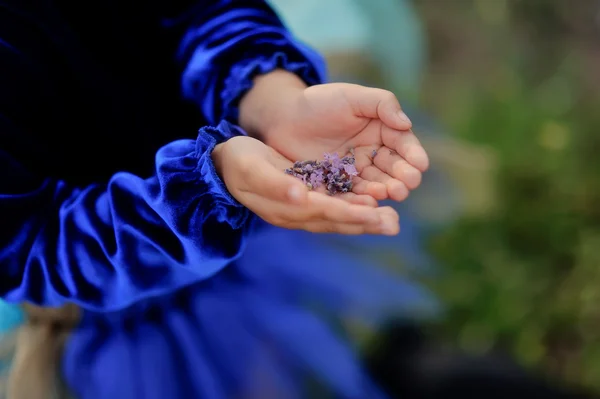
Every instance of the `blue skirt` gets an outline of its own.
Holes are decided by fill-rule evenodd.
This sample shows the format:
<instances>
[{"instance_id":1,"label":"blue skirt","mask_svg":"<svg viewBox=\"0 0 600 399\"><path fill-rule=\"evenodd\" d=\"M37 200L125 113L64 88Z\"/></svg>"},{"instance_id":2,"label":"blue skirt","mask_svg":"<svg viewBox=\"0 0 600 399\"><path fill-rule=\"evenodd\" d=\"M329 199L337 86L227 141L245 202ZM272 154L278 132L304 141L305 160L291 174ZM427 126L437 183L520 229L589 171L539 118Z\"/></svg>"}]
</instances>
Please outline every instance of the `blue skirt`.
<instances>
[{"instance_id":1,"label":"blue skirt","mask_svg":"<svg viewBox=\"0 0 600 399\"><path fill-rule=\"evenodd\" d=\"M351 251L343 251L327 242L329 237L268 227L263 229L250 240L243 257L209 280L192 285L166 296L156 297L114 313L85 313L80 327L74 332L66 349L63 365L64 377L78 399L140 399L193 398L214 399L245 398L276 399L314 397L306 391L309 380L342 398L374 398L383 397L362 369L352 340L343 333L339 320L371 328L389 314L430 314L436 305L421 287L366 263Z\"/></svg>"}]
</instances>

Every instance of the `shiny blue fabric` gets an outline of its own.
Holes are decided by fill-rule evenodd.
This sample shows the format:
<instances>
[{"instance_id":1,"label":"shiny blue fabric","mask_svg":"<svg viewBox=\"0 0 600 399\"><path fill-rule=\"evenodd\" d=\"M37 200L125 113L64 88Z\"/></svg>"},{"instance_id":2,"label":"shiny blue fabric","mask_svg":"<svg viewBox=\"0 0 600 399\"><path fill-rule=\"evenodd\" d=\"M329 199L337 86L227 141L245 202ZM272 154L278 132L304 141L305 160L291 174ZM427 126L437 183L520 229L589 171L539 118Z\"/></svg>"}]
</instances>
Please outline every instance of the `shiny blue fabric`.
<instances>
[{"instance_id":1,"label":"shiny blue fabric","mask_svg":"<svg viewBox=\"0 0 600 399\"><path fill-rule=\"evenodd\" d=\"M222 119L236 120L238 116L237 105L242 96L252 85L251 81L254 76L265 73L277 68L282 68L296 73L309 85L321 83L326 79L326 67L321 55L294 38L271 8L263 1L211 1L215 5L207 10L193 14L193 25L184 35L177 57L185 66L182 77L182 85L184 97L197 102L210 123L215 123Z\"/></svg>"},{"instance_id":2,"label":"shiny blue fabric","mask_svg":"<svg viewBox=\"0 0 600 399\"><path fill-rule=\"evenodd\" d=\"M230 196L215 172L210 154L216 144L243 132L235 126L238 103L256 74L279 68L290 70L312 85L326 78L321 56L294 40L264 1L105 1L91 7L85 2L22 2L18 0L0 0L0 241L0 297L12 303L27 301L49 306L73 302L84 308L84 319L67 344L63 366L64 376L75 396L82 399L247 398L306 398L305 380L312 377L342 398L377 398L381 395L363 372L350 342L330 328L328 321L341 317L375 323L390 310L407 311L429 299L425 292L323 244L323 236L266 227ZM203 120L215 125L197 130Z\"/></svg>"},{"instance_id":3,"label":"shiny blue fabric","mask_svg":"<svg viewBox=\"0 0 600 399\"><path fill-rule=\"evenodd\" d=\"M122 308L145 297L163 294L214 274L240 255L251 213L232 197L218 177L211 160L211 154L215 144L242 132L225 121L215 128L203 128L196 140L181 140L173 142L160 149L156 155L156 176L146 179L124 172L115 174L106 186L92 185L83 189L73 188L63 181L45 180L33 190L16 194L0 194L0 210L8 220L0 230L0 259L3 275L0 285L0 292L6 301L19 302L27 300L46 306L59 306L69 301L88 309L108 311Z\"/></svg>"},{"instance_id":4,"label":"shiny blue fabric","mask_svg":"<svg viewBox=\"0 0 600 399\"><path fill-rule=\"evenodd\" d=\"M355 256L322 245L323 236L266 227L249 236L246 249L240 258L211 278L168 295L139 302L120 312L98 314L87 312L81 326L71 338L66 351L64 369L70 385L80 397L89 398L221 398L306 398L305 378L314 378L342 398L384 398L363 371L351 344L332 329L327 322L341 317L374 326L388 311L430 313L432 304L426 292L409 282L356 260Z\"/></svg>"}]
</instances>

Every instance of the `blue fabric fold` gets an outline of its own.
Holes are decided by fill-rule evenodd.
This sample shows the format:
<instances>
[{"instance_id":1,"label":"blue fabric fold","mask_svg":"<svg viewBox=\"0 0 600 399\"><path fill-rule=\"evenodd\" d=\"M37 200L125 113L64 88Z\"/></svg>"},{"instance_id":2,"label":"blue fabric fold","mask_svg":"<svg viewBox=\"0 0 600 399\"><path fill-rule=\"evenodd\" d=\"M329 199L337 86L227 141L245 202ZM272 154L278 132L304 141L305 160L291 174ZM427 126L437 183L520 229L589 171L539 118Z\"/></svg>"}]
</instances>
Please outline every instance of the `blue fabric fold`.
<instances>
[{"instance_id":1,"label":"blue fabric fold","mask_svg":"<svg viewBox=\"0 0 600 399\"><path fill-rule=\"evenodd\" d=\"M252 86L252 79L259 74L264 74L277 69L283 69L295 73L309 85L325 82L327 73L324 59L320 54L297 39L287 30L273 10L263 1L250 0L233 2L223 0L210 2L212 7L198 8L194 9L189 20L194 21L182 40L177 60L185 66L182 76L182 86L184 97L196 102L209 122L215 123L223 118L237 123L239 100Z\"/></svg>"},{"instance_id":2,"label":"blue fabric fold","mask_svg":"<svg viewBox=\"0 0 600 399\"><path fill-rule=\"evenodd\" d=\"M18 193L0 193L0 209L5 221L0 232L0 262L4 276L0 282L0 294L9 302L31 301L44 306L57 306L70 302L94 310L112 310L124 307L147 296L159 295L213 275L241 254L246 233L250 230L251 213L231 196L215 171L210 154L216 144L243 132L225 122L216 127L202 128L196 140L178 140L163 147L156 153L156 175L146 179L125 172L115 173L106 186L95 184L83 188L73 187L64 181L48 179L32 190ZM0 161L6 165L9 160L6 154Z\"/></svg>"},{"instance_id":3,"label":"blue fabric fold","mask_svg":"<svg viewBox=\"0 0 600 399\"><path fill-rule=\"evenodd\" d=\"M352 253L328 250L321 245L317 236L267 226L249 237L246 250L241 257L210 278L159 298L149 298L117 312L86 312L82 324L72 337L66 349L64 368L69 384L79 397L90 398L120 397L113 386L127 385L128 397L160 398L170 391L175 397L240 398L307 398L307 378L314 379L340 398L385 398L367 375L359 360L356 343L333 327L332 320L342 320L372 331L385 316L418 313L423 317L432 316L437 305L427 290L373 264L357 261ZM126 365L135 369L134 384L130 375L116 372ZM156 371L158 366L169 368L165 373ZM92 375L98 382L89 384ZM110 380L112 385L101 383Z\"/></svg>"}]
</instances>

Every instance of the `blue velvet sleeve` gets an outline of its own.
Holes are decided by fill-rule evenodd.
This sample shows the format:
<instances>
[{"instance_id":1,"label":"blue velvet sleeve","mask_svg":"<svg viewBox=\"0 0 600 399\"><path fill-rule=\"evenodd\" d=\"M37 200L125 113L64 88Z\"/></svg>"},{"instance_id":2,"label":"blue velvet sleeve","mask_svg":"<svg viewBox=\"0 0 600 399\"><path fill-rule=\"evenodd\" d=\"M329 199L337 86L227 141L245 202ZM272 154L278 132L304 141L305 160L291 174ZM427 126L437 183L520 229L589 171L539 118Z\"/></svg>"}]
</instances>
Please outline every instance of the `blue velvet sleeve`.
<instances>
[{"instance_id":1,"label":"blue velvet sleeve","mask_svg":"<svg viewBox=\"0 0 600 399\"><path fill-rule=\"evenodd\" d=\"M324 61L320 54L297 40L284 26L276 14L264 0L205 0L194 2L197 6L187 11L186 17L179 19L188 25L178 53L178 61L183 65L182 88L185 97L198 104L207 120L214 124L218 121L224 119L237 122L239 100L252 86L252 80L256 75L267 73L275 69L284 69L296 74L309 85L321 83L326 79L326 70Z\"/></svg>"},{"instance_id":2,"label":"blue velvet sleeve","mask_svg":"<svg viewBox=\"0 0 600 399\"><path fill-rule=\"evenodd\" d=\"M217 128L203 128L196 140L182 140L169 143L156 153L156 176L144 179L128 173L118 173L111 178L107 185L93 185L81 188L72 187L63 181L47 179L39 183L22 170L19 163L0 149L0 213L2 220L0 231L0 296L11 302L30 301L52 307L70 301L92 310L116 310L142 298L160 294L213 275L240 254L251 219L249 211L232 198L217 175L211 159L211 153L216 143L243 132L227 123L221 123Z\"/></svg>"}]
</instances>

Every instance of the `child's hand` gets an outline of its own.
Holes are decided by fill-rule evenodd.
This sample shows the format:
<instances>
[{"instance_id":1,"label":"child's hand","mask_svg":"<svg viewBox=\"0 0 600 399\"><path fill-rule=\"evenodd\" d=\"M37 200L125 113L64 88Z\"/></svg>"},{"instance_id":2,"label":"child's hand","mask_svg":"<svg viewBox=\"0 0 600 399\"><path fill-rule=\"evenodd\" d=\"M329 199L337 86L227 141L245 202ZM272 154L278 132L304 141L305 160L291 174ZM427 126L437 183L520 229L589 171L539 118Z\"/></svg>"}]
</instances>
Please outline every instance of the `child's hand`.
<instances>
[{"instance_id":1,"label":"child's hand","mask_svg":"<svg viewBox=\"0 0 600 399\"><path fill-rule=\"evenodd\" d=\"M391 207L379 207L371 197L347 193L341 198L331 197L321 192L309 191L301 181L284 173L284 169L291 166L291 162L269 147L259 141L249 137L235 137L216 147L213 152L213 159L217 170L232 195L241 203L267 222L284 228L305 230L313 232L333 232L345 234L375 234L394 235L399 232L399 216Z\"/></svg>"},{"instance_id":2,"label":"child's hand","mask_svg":"<svg viewBox=\"0 0 600 399\"><path fill-rule=\"evenodd\" d=\"M396 97L390 91L343 83L322 84L307 88L296 76L284 71L276 71L257 78L255 86L246 96L240 105L240 123L245 130L256 136L287 158L296 160L311 159L320 159L325 152L337 152L340 157L345 156L352 147L355 151L359 176L355 181L353 192L357 194L369 195L378 200L389 199L401 201L420 185L422 174L429 166L428 155L411 129L411 123L403 113Z\"/></svg>"}]
</instances>

